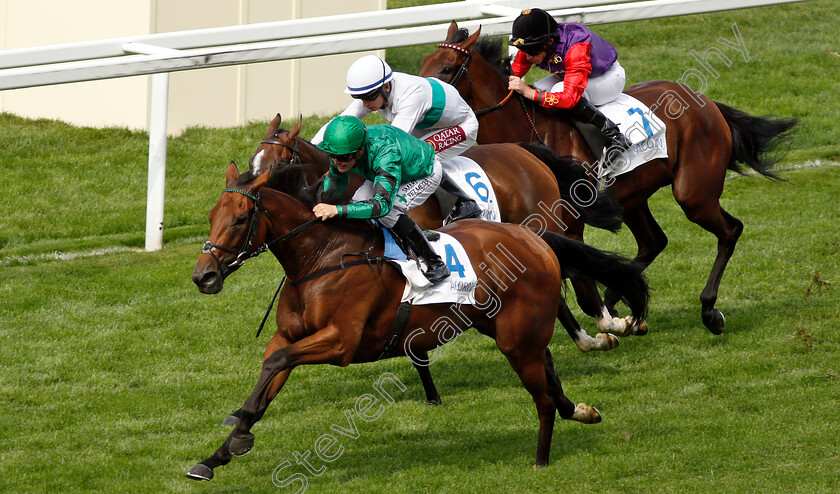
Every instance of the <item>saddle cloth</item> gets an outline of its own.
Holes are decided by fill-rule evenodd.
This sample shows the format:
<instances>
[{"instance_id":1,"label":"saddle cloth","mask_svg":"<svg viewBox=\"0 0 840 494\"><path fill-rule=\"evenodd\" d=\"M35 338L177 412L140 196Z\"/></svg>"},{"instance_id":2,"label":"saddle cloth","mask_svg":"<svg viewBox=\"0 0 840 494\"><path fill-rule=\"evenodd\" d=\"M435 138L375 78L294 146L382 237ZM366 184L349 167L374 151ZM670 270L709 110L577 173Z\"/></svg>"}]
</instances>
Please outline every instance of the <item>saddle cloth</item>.
<instances>
[{"instance_id":1,"label":"saddle cloth","mask_svg":"<svg viewBox=\"0 0 840 494\"><path fill-rule=\"evenodd\" d=\"M473 305L475 301L475 290L477 283L477 275L462 245L453 237L444 233L440 233L440 238L430 243L435 251L447 265L451 273L449 277L433 285L426 279L416 261L412 259L407 259L393 238L389 230L383 228L383 233L385 240L385 256L391 258L393 263L397 265L406 279L406 283L401 301L410 303L414 305L421 305L441 303L457 303L465 305Z\"/></svg>"},{"instance_id":2,"label":"saddle cloth","mask_svg":"<svg viewBox=\"0 0 840 494\"><path fill-rule=\"evenodd\" d=\"M488 221L500 222L500 211L492 185L484 170L474 160L461 156L456 156L442 163L443 169L458 185L461 189L477 202L482 210L481 219ZM444 216L453 206L455 201L453 196L440 190L436 194Z\"/></svg>"},{"instance_id":3,"label":"saddle cloth","mask_svg":"<svg viewBox=\"0 0 840 494\"><path fill-rule=\"evenodd\" d=\"M666 127L659 117L649 110L641 101L626 94L622 93L614 100L604 105L598 107L601 112L618 125L622 132L633 144L620 158L615 159L609 167L600 166L599 173L599 178L612 178L630 171L653 159L667 157ZM603 152L606 142L600 131L591 125L578 123L577 126L589 144L597 158L603 163Z\"/></svg>"}]
</instances>

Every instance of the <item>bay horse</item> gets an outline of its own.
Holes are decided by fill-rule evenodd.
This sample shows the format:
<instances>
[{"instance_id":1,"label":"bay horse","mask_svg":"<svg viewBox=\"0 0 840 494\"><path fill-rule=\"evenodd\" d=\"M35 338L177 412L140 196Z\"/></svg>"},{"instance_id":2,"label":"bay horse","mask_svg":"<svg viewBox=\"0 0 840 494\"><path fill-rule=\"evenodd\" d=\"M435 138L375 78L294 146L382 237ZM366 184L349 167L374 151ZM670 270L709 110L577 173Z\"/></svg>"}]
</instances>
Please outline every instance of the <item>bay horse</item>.
<instances>
[{"instance_id":1,"label":"bay horse","mask_svg":"<svg viewBox=\"0 0 840 494\"><path fill-rule=\"evenodd\" d=\"M744 225L721 207L720 201L727 169L743 173L742 163L768 178L779 179L770 168L782 158L769 153L786 138L797 123L797 119L753 116L709 99L684 85L665 81L648 81L632 85L624 91L648 106L666 125L668 157L653 160L612 180L607 189L614 194L622 208L623 218L639 246L634 260L647 267L667 245L667 238L648 208L648 197L661 188L672 184L673 194L688 219L717 237L717 255L706 284L700 295L702 322L713 334L721 334L724 328L724 316L715 306L722 277ZM480 117L478 140L480 144L531 140L538 136L558 155L574 157L584 164L595 164L596 159L567 112L546 109L518 97L503 105L498 104L509 94L503 41L484 38L479 42L480 28L472 35L452 22L444 43L422 61L420 76L435 77L452 84ZM607 306L614 315L615 296L608 290L605 296Z\"/></svg>"},{"instance_id":2,"label":"bay horse","mask_svg":"<svg viewBox=\"0 0 840 494\"><path fill-rule=\"evenodd\" d=\"M532 224L577 240L582 240L584 224L614 232L621 227L620 210L615 202L592 191L591 202L566 201L560 191L568 191L587 178L585 170L569 159L562 159L545 146L525 143L499 143L491 145L474 146L461 154L476 162L486 173L495 191L503 223ZM324 151L299 136L301 120L289 131L280 128L281 117L278 113L270 123L265 137L249 161L249 170L258 175L270 166L282 163L312 163L306 184L315 184L329 169L329 159ZM593 283L572 273L571 279L578 303L587 314L595 318L599 332L594 338L581 329L569 334L582 352L593 350L612 350L618 346L618 340L612 335L642 334L646 333L646 324L629 318L615 318L607 311ZM422 229L436 229L442 226L444 217L436 199L431 199L421 206L413 209L408 214ZM353 182L341 200L346 203L361 181L355 173L350 175Z\"/></svg>"},{"instance_id":3,"label":"bay horse","mask_svg":"<svg viewBox=\"0 0 840 494\"><path fill-rule=\"evenodd\" d=\"M249 171L240 175L234 162L226 172L226 187L210 213L210 233L191 277L200 292L212 295L221 291L225 280L249 258L269 249L282 265L290 281L288 289L282 291L276 314L277 330L267 347L257 385L242 407L241 418L216 453L193 466L186 474L190 479L212 480L215 468L251 451L255 440L251 430L288 379L292 369L300 365L330 364L340 366L374 361L383 356L403 291L404 279L393 265L383 259L383 237L368 221L340 219L323 222L313 216L314 193L302 187L304 172L297 166L278 167L255 178ZM428 329L407 339L403 334L389 357L430 350L444 343L433 328L443 320L454 334L473 327L494 340L534 400L540 420L535 466L547 465L556 410L561 418L591 424L602 420L598 411L582 402L576 406L564 394L548 348L556 316L565 324L573 318L563 299L562 270L575 269L618 291L638 319L644 319L649 293L639 265L545 230L538 236L535 231L519 225L465 219L440 229L462 242L478 276L475 305L460 305L460 317L451 318L453 303L414 306L406 327Z\"/></svg>"}]
</instances>

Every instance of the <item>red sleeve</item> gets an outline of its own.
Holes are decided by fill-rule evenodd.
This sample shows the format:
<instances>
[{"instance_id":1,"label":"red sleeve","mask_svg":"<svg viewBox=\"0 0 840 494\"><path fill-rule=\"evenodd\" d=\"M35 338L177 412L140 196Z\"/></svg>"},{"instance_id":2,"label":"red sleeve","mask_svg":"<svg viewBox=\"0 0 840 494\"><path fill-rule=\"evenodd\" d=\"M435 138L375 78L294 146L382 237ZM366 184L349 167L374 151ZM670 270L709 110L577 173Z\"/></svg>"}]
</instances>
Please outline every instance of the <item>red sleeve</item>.
<instances>
[{"instance_id":1,"label":"red sleeve","mask_svg":"<svg viewBox=\"0 0 840 494\"><path fill-rule=\"evenodd\" d=\"M528 72L532 65L533 64L526 59L525 53L520 50L518 50L515 56L511 65L513 74L518 77L521 78Z\"/></svg>"},{"instance_id":2,"label":"red sleeve","mask_svg":"<svg viewBox=\"0 0 840 494\"><path fill-rule=\"evenodd\" d=\"M588 76L591 72L590 43L575 43L568 51L564 61L565 69L563 91L554 93L537 91L534 98L540 106L548 108L558 108L569 109L575 106L580 99L588 83Z\"/></svg>"}]
</instances>

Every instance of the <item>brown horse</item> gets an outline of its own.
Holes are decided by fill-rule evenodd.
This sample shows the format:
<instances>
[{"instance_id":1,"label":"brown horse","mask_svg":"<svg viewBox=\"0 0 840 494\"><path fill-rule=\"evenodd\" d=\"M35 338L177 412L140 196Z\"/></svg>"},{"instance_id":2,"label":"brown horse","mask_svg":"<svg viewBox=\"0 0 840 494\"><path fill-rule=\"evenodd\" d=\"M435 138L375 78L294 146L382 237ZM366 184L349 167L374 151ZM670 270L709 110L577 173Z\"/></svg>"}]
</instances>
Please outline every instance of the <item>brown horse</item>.
<instances>
[{"instance_id":1,"label":"brown horse","mask_svg":"<svg viewBox=\"0 0 840 494\"><path fill-rule=\"evenodd\" d=\"M502 222L531 225L581 241L584 223L614 232L620 228L620 210L615 202L594 194L589 201L582 203L564 200L559 191L568 190L587 180L586 171L568 159L561 159L545 146L520 143L473 146L462 154L476 162L486 172L496 194ZM329 161L326 153L299 136L301 125L300 121L289 131L280 128L281 118L279 114L271 121L264 139L249 162L250 171L258 175L273 164L306 162L313 165L307 177L307 184L314 184L328 171ZM618 340L612 335L643 334L647 326L642 322L637 324L629 318L613 318L606 309L594 284L574 274L571 277L578 303L588 315L595 317L599 332L594 338L581 329L569 334L583 353L592 350L611 350L618 346ZM434 229L442 227L443 217L436 197L408 213L421 228ZM355 188L352 183L342 201L346 203ZM352 178L359 181L359 177L351 173Z\"/></svg>"},{"instance_id":2,"label":"brown horse","mask_svg":"<svg viewBox=\"0 0 840 494\"><path fill-rule=\"evenodd\" d=\"M638 246L637 261L647 267L666 246L668 239L649 211L648 198L659 189L672 184L674 197L690 220L716 236L718 240L718 252L707 283L700 296L702 322L713 334L720 334L724 327L724 316L715 306L720 282L744 225L720 206L720 199L727 170L742 172L739 161L768 178L777 178L770 169L780 157L768 154L796 125L796 120L752 116L711 100L683 85L664 81L648 81L630 86L625 92L646 104L666 125L668 157L653 160L615 179L608 188L617 198L622 207L624 221L634 236ZM567 113L543 108L515 97L502 106L497 104L509 94L502 40L479 39L480 29L471 35L452 22L445 42L423 60L420 75L437 77L456 86L463 97L480 116L478 143L522 141L540 138L558 154L572 156L584 163L596 163L594 155ZM608 291L605 296L607 305L614 314L615 296Z\"/></svg>"},{"instance_id":3,"label":"brown horse","mask_svg":"<svg viewBox=\"0 0 840 494\"><path fill-rule=\"evenodd\" d=\"M301 187L303 172L296 166L282 167L253 179L249 172L240 176L234 162L227 168L226 188L210 214L210 235L191 277L201 293L220 293L226 278L247 259L269 249L282 265L290 281L289 289L283 290L276 315L278 329L266 348L260 377L250 397L244 403L240 420L219 449L211 456L189 469L188 478L211 480L214 468L250 451L255 441L250 429L261 418L296 366L310 364L346 365L373 361L384 356L398 356L428 351L445 343L435 331L443 321L452 336L472 327L494 339L536 404L540 424L535 465L547 465L556 410L562 418L593 424L601 420L598 411L582 403L576 406L564 395L547 347L553 332L555 316L565 325L572 317L563 299L562 269L573 268L621 292L636 317L642 319L647 306L647 287L638 265L548 231L537 237L533 230L518 225L471 220L460 221L441 229L461 241L478 276L475 305L459 305L458 317L452 318L453 303L414 306L406 326L425 330L401 336L389 355L384 352L406 282L395 266L381 258L384 252L382 235L367 221L357 220L318 221L311 212L316 197ZM272 188L264 187L272 179Z\"/></svg>"}]
</instances>

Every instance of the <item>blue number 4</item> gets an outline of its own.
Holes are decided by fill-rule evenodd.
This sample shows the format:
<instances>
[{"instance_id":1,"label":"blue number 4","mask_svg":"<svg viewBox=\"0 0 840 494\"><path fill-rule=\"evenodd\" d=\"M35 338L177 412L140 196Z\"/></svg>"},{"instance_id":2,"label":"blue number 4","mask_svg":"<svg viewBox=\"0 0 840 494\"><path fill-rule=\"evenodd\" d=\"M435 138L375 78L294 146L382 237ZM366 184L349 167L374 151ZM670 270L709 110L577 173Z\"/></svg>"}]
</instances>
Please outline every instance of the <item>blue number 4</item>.
<instances>
[{"instance_id":1,"label":"blue number 4","mask_svg":"<svg viewBox=\"0 0 840 494\"><path fill-rule=\"evenodd\" d=\"M446 244L445 247L446 260L446 264L450 271L454 273L457 272L461 278L465 277L465 269L463 265L458 261L457 255L454 249L451 244Z\"/></svg>"}]
</instances>

